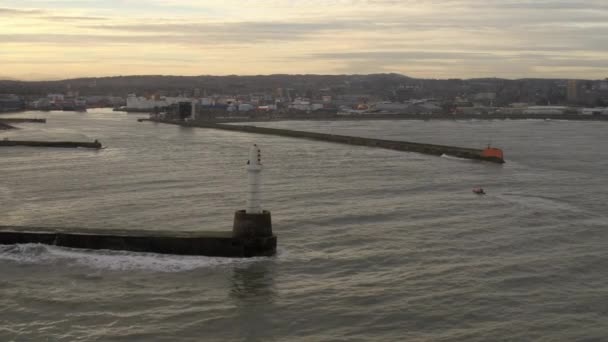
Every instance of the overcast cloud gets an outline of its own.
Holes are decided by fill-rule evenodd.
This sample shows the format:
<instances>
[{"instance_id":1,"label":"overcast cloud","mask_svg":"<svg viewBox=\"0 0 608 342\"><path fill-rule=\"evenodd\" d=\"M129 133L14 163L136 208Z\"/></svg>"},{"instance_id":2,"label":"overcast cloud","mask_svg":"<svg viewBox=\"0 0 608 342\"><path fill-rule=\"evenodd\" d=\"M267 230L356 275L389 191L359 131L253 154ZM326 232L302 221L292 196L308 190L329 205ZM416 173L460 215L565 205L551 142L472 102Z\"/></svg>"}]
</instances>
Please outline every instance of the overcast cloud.
<instances>
[{"instance_id":1,"label":"overcast cloud","mask_svg":"<svg viewBox=\"0 0 608 342\"><path fill-rule=\"evenodd\" d=\"M15 78L64 78L80 76L143 74L198 74L352 73L395 72L416 77L438 78L501 77L512 78L535 77L584 78L596 79L608 77L608 1L584 0L338 0L226 0L222 1L158 0L57 1L43 0L0 0L0 75Z\"/></svg>"}]
</instances>

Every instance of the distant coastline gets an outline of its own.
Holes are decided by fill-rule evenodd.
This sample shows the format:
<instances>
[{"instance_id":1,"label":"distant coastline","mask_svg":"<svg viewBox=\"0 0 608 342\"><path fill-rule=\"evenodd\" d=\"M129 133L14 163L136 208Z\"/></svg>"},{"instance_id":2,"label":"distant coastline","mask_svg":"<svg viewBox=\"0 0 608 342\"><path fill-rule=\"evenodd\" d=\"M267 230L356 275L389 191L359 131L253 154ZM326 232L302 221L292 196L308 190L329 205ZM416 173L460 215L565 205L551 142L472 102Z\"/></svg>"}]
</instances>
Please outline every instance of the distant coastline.
<instances>
[{"instance_id":1,"label":"distant coastline","mask_svg":"<svg viewBox=\"0 0 608 342\"><path fill-rule=\"evenodd\" d=\"M209 121L219 123L242 122L260 122L283 121L369 121L380 120L384 121L389 120L420 120L424 121L437 120L509 120L553 120L576 121L608 121L608 115L557 114L539 115L505 114L497 114L475 115L460 114L456 115L450 114L359 114L355 115L306 115L255 117L233 117L219 118ZM0 124L2 124L2 118L3 114L11 114L27 112L30 110L19 110L21 111L0 112ZM143 115L144 111L126 112L128 114L132 114ZM47 111L39 111L42 113L50 113Z\"/></svg>"},{"instance_id":2,"label":"distant coastline","mask_svg":"<svg viewBox=\"0 0 608 342\"><path fill-rule=\"evenodd\" d=\"M268 117L248 117L218 118L214 120L209 120L210 122L219 123L244 122L260 122L283 121L376 121L399 120L417 120L421 121L442 120L456 121L461 120L553 120L576 121L608 121L608 116L600 115L560 115L556 114L550 115L459 115L441 114L425 115L403 114L361 114L359 115L343 115L321 116L290 116Z\"/></svg>"}]
</instances>

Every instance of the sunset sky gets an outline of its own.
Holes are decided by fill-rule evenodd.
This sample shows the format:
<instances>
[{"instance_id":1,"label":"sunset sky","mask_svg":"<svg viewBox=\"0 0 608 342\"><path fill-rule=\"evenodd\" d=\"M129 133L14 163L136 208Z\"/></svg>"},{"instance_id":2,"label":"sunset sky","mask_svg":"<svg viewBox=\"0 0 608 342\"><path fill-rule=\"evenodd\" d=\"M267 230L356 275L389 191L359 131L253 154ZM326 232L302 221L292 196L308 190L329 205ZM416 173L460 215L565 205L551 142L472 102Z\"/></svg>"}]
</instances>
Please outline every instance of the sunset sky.
<instances>
[{"instance_id":1,"label":"sunset sky","mask_svg":"<svg viewBox=\"0 0 608 342\"><path fill-rule=\"evenodd\" d=\"M395 72L414 77L441 78L502 77L506 78L545 77L602 79L608 77L608 0L252 0L196 1L192 0L0 0L0 78L31 80L99 76L157 74L187 75L266 74L280 73L355 74Z\"/></svg>"}]
</instances>

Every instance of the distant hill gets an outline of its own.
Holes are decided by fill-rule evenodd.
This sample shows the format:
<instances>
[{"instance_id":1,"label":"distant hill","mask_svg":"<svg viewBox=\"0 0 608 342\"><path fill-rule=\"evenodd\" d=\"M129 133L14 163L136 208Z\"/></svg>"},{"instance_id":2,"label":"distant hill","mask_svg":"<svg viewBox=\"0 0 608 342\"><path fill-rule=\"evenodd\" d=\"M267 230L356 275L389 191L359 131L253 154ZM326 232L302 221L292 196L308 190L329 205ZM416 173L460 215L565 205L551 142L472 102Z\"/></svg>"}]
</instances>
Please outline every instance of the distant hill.
<instances>
[{"instance_id":1,"label":"distant hill","mask_svg":"<svg viewBox=\"0 0 608 342\"><path fill-rule=\"evenodd\" d=\"M197 88L202 92L209 94L219 93L226 94L246 94L254 92L274 92L278 88L291 88L299 92L314 91L325 88L339 89L343 88L358 89L363 92L367 91L376 92L391 86L397 86L411 78L397 74L346 75L277 75L241 76L234 75L226 76L185 76L141 75L94 78L82 78L54 81L0 81L0 93L18 93L24 95L40 95L53 92L64 92L69 89L78 90L82 95L93 94L111 94L124 96L128 93L151 93L162 91L170 94L190 92Z\"/></svg>"},{"instance_id":2,"label":"distant hill","mask_svg":"<svg viewBox=\"0 0 608 342\"><path fill-rule=\"evenodd\" d=\"M286 74L243 76L232 75L224 76L201 75L195 76L141 75L92 78L82 78L54 81L40 81L32 82L9 80L0 81L0 93L18 94L31 99L51 93L65 93L69 90L78 91L80 95L111 95L124 97L128 94L147 95L157 94L171 96L182 94L188 96L195 94L204 95L222 94L227 95L245 95L256 93L276 95L281 87L284 96L299 96L319 98L326 94L334 96L347 95L355 96L364 95L372 101L377 100L401 101L410 99L433 98L450 102L456 98L491 99L485 105L506 105L516 102L524 102L542 105L548 104L602 105L608 102L608 92L599 87L599 81L577 80L577 98L573 102L567 98L568 82L564 79L524 79L514 80L495 78L457 79L419 79L393 73L385 74L353 75L332 75Z\"/></svg>"}]
</instances>

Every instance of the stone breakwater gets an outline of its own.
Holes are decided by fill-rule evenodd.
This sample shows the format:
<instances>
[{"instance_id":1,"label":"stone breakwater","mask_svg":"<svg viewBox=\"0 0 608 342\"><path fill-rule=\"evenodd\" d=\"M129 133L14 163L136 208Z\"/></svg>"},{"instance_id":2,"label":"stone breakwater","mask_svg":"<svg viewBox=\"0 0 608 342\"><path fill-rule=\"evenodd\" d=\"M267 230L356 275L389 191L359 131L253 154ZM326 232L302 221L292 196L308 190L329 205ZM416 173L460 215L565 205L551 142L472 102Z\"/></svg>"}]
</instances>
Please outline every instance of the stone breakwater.
<instances>
[{"instance_id":1,"label":"stone breakwater","mask_svg":"<svg viewBox=\"0 0 608 342\"><path fill-rule=\"evenodd\" d=\"M46 123L46 119L37 119L17 118L0 118L0 130L4 130L15 129L17 128L9 124L16 123Z\"/></svg>"},{"instance_id":2,"label":"stone breakwater","mask_svg":"<svg viewBox=\"0 0 608 342\"><path fill-rule=\"evenodd\" d=\"M47 121L46 119L42 118L43 119L31 118L0 118L0 122L5 123L46 123Z\"/></svg>"},{"instance_id":3,"label":"stone breakwater","mask_svg":"<svg viewBox=\"0 0 608 342\"><path fill-rule=\"evenodd\" d=\"M0 226L0 245L36 243L72 248L100 250L98 249L181 255L197 255L227 257L242 257L271 256L276 253L277 237L273 235L271 229L267 234L253 237L236 234L230 231L222 232L197 232L155 231L105 229L101 230L72 228L25 227L9 226Z\"/></svg>"},{"instance_id":4,"label":"stone breakwater","mask_svg":"<svg viewBox=\"0 0 608 342\"><path fill-rule=\"evenodd\" d=\"M89 148L100 149L102 148L102 144L96 140L93 142L83 142L61 141L26 141L10 140L6 139L4 140L0 140L0 147L26 146L33 147L44 147L67 148Z\"/></svg>"},{"instance_id":5,"label":"stone breakwater","mask_svg":"<svg viewBox=\"0 0 608 342\"><path fill-rule=\"evenodd\" d=\"M445 155L468 159L487 161L497 163L505 163L501 150L497 149L490 149L495 151L500 151L500 154L487 153L489 149L479 149L442 145L429 144L401 141L378 139L321 133L281 129L241 125L232 125L207 122L194 121L186 122L182 121L150 120L156 122L192 127L196 127L214 129L260 134L272 135L321 141L360 146L379 148L409 152L413 152L438 156Z\"/></svg>"}]
</instances>

